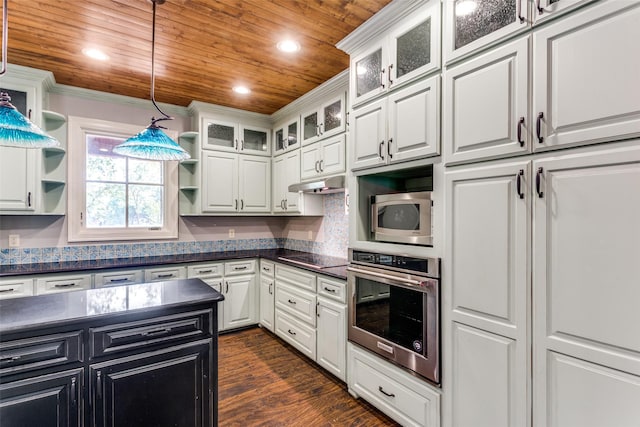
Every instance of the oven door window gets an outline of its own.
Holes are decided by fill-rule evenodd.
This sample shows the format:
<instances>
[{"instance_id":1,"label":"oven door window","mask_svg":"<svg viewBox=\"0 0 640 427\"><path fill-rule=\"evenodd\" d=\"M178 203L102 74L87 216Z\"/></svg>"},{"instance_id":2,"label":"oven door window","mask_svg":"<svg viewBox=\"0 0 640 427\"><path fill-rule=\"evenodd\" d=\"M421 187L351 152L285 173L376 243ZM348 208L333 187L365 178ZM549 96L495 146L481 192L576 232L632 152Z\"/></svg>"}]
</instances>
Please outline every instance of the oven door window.
<instances>
[{"instance_id":1,"label":"oven door window","mask_svg":"<svg viewBox=\"0 0 640 427\"><path fill-rule=\"evenodd\" d=\"M420 213L421 205L417 203L393 203L380 206L377 213L377 224L379 228L392 230L413 231L420 230L421 211Z\"/></svg>"},{"instance_id":2,"label":"oven door window","mask_svg":"<svg viewBox=\"0 0 640 427\"><path fill-rule=\"evenodd\" d=\"M356 280L355 317L355 326L377 336L420 354L425 354L424 343L425 327L424 323L426 298L424 293L397 286L390 285L358 276Z\"/></svg>"}]
</instances>

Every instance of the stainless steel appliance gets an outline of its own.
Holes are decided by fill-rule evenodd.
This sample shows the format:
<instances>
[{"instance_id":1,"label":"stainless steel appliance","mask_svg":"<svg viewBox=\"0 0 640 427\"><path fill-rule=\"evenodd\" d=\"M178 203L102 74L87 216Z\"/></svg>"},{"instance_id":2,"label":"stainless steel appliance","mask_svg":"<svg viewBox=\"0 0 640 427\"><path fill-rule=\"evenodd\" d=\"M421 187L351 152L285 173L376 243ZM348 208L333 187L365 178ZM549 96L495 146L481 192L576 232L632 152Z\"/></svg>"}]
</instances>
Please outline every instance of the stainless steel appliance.
<instances>
[{"instance_id":1,"label":"stainless steel appliance","mask_svg":"<svg viewBox=\"0 0 640 427\"><path fill-rule=\"evenodd\" d=\"M348 268L348 286L350 298L348 309L349 316L348 333L349 340L378 354L391 361L412 371L437 385L440 385L440 327L439 298L440 258L423 258L385 254L349 249L350 264Z\"/></svg>"},{"instance_id":2,"label":"stainless steel appliance","mask_svg":"<svg viewBox=\"0 0 640 427\"><path fill-rule=\"evenodd\" d=\"M432 207L431 192L423 191L424 192L398 193L371 196L371 230L373 240L429 246L433 246L432 217Z\"/></svg>"},{"instance_id":3,"label":"stainless steel appliance","mask_svg":"<svg viewBox=\"0 0 640 427\"><path fill-rule=\"evenodd\" d=\"M343 266L347 265L348 261L347 259L311 253L307 253L301 254L286 255L278 257L281 260L305 266L319 269Z\"/></svg>"}]
</instances>

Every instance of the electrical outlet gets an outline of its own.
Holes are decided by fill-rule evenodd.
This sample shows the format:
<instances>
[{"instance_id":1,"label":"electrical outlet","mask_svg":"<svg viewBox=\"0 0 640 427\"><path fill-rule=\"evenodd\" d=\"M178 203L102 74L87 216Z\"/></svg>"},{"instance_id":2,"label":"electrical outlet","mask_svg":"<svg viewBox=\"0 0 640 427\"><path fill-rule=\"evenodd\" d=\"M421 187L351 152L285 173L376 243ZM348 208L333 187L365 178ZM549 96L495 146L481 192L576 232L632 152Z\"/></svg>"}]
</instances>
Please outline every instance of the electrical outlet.
<instances>
[{"instance_id":1,"label":"electrical outlet","mask_svg":"<svg viewBox=\"0 0 640 427\"><path fill-rule=\"evenodd\" d=\"M20 235L14 234L13 235L9 235L9 247L19 247L20 245Z\"/></svg>"},{"instance_id":2,"label":"electrical outlet","mask_svg":"<svg viewBox=\"0 0 640 427\"><path fill-rule=\"evenodd\" d=\"M235 236L235 229L229 229L228 234L229 238L234 238Z\"/></svg>"},{"instance_id":3,"label":"electrical outlet","mask_svg":"<svg viewBox=\"0 0 640 427\"><path fill-rule=\"evenodd\" d=\"M308 230L308 240L313 240L313 232L310 230Z\"/></svg>"}]
</instances>

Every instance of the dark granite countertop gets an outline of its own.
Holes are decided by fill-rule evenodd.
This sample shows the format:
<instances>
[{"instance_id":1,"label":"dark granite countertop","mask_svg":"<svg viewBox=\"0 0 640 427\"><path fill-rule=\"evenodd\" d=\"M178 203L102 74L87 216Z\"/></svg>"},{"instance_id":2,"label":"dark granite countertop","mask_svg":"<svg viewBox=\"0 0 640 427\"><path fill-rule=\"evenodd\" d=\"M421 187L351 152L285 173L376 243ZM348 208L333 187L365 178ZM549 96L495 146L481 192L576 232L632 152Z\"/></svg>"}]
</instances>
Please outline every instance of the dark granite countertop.
<instances>
[{"instance_id":1,"label":"dark granite countertop","mask_svg":"<svg viewBox=\"0 0 640 427\"><path fill-rule=\"evenodd\" d=\"M184 254L142 257L137 257L93 260L69 261L60 262L7 265L0 266L0 277L41 274L127 268L139 268L163 265L226 260L248 258L262 258L333 277L346 280L347 275L345 266L325 268L316 268L279 259L284 256L301 255L307 253L298 251L285 249L261 249L259 250L250 250Z\"/></svg>"},{"instance_id":2,"label":"dark granite countertop","mask_svg":"<svg viewBox=\"0 0 640 427\"><path fill-rule=\"evenodd\" d=\"M43 295L26 298L19 298L0 300L0 334L28 328L33 329L55 326L59 324L77 320L90 320L108 315L125 314L178 306L193 303L211 302L216 303L225 299L222 295L199 279L183 279L173 281L159 282L103 288Z\"/></svg>"}]
</instances>

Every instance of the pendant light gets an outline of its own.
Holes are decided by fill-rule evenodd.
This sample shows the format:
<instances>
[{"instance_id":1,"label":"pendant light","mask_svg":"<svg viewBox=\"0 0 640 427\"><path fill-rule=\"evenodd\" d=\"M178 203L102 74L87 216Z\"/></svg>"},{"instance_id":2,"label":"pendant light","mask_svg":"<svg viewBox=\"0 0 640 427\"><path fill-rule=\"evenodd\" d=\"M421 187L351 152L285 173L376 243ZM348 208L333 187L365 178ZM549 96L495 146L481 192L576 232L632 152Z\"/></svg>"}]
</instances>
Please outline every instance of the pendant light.
<instances>
[{"instance_id":1,"label":"pendant light","mask_svg":"<svg viewBox=\"0 0 640 427\"><path fill-rule=\"evenodd\" d=\"M8 93L4 92L0 92L0 146L10 146L24 148L44 148L58 146L60 145L59 141L48 135L19 112L11 103L11 99ZM8 18L7 0L3 0L3 7L2 55L2 62L0 72L1 77L7 72Z\"/></svg>"},{"instance_id":2,"label":"pendant light","mask_svg":"<svg viewBox=\"0 0 640 427\"><path fill-rule=\"evenodd\" d=\"M155 34L156 8L158 4L163 4L166 0L151 0L153 7L152 36L151 100L155 108L163 116L159 118L152 117L150 125L145 129L136 135L128 139L121 144L113 148L113 152L120 155L131 157L154 160L185 160L190 158L190 154L161 130L165 128L156 123L166 120L172 120L173 118L163 112L156 103L154 94L155 78Z\"/></svg>"}]
</instances>

